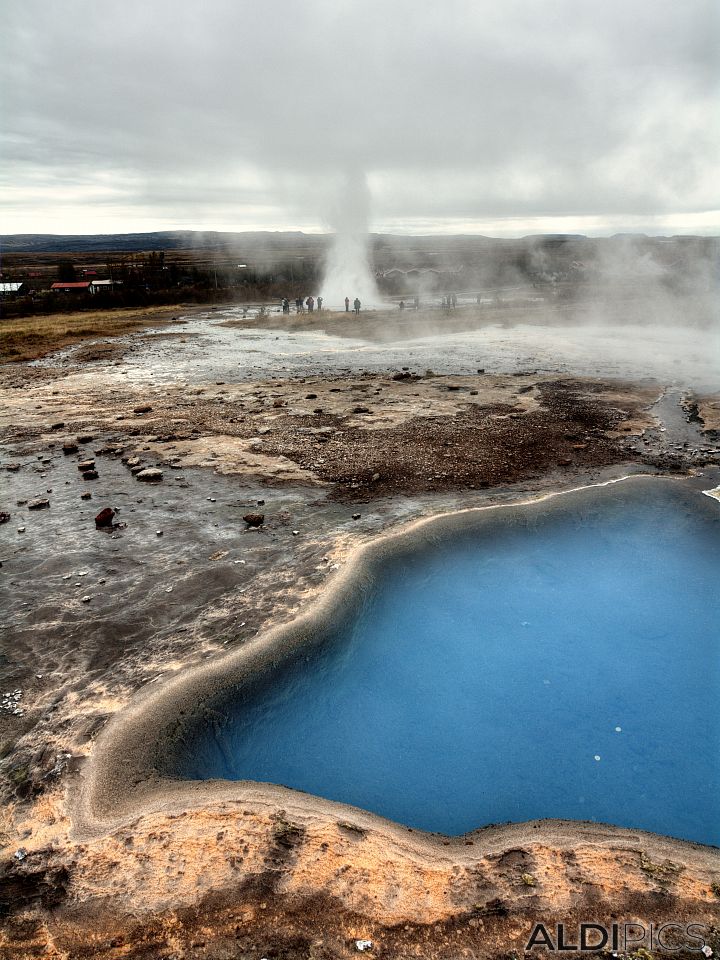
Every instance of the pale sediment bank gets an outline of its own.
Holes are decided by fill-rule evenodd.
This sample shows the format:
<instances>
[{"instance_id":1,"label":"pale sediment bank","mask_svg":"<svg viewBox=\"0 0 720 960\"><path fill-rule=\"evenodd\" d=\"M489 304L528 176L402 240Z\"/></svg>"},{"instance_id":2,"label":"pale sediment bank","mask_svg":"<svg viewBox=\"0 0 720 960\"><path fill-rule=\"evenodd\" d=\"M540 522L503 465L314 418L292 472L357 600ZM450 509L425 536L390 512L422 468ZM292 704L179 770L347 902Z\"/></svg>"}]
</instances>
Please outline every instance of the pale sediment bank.
<instances>
[{"instance_id":1,"label":"pale sediment bank","mask_svg":"<svg viewBox=\"0 0 720 960\"><path fill-rule=\"evenodd\" d=\"M531 523L534 516L567 510L570 505L601 508L610 491L621 497L628 486L650 498L661 485L682 499L692 498L693 509L706 511L709 520L716 520L716 508L698 495L698 483L690 487L688 481L637 475L619 477L594 485L586 485L563 491L551 491L515 502L462 509L419 519L354 549L308 611L301 616L256 638L251 643L207 665L184 671L178 677L135 697L133 704L121 712L98 738L84 772L74 804L78 834L100 830L143 812L160 809L168 802L193 805L219 794L225 798L242 797L250 783L185 782L172 771L175 746L196 723L212 723L222 716L223 702L228 696L252 685L329 640L338 624L348 619L360 607L375 578L375 571L383 561L412 553L471 531L480 536L491 536L499 524ZM294 802L314 807L319 799L307 796ZM285 794L284 788L269 788L272 793ZM381 817L374 819L390 827Z\"/></svg>"}]
</instances>

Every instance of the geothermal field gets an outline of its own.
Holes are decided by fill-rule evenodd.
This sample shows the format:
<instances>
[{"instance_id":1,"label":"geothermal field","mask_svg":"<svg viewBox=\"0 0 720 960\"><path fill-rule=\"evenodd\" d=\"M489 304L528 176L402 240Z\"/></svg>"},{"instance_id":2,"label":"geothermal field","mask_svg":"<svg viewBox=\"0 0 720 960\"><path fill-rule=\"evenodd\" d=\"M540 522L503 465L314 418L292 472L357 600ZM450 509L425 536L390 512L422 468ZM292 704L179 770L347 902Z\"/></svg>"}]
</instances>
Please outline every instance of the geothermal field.
<instances>
[{"instance_id":1,"label":"geothermal field","mask_svg":"<svg viewBox=\"0 0 720 960\"><path fill-rule=\"evenodd\" d=\"M102 322L58 317L8 320L0 382L3 679L0 709L4 805L0 954L9 957L309 958L519 956L537 923L574 930L583 922L696 923L710 944L718 923L720 794L717 716L720 528L720 386L713 281L703 258L687 261L680 276L642 256L633 269L624 241L622 258L605 260L592 279L494 285L455 293L422 290L383 292L357 314L329 294L321 311L283 312L281 298L135 311L131 327L102 336ZM34 326L33 359L13 359L21 323Z\"/></svg>"}]
</instances>

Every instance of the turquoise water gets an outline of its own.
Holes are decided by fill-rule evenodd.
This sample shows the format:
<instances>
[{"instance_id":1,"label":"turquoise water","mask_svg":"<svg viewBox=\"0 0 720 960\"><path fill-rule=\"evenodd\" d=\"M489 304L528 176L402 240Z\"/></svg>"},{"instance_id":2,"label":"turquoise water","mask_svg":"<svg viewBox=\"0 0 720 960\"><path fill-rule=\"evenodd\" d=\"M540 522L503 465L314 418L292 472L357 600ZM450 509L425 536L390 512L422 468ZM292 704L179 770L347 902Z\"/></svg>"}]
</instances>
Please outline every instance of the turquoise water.
<instances>
[{"instance_id":1,"label":"turquoise water","mask_svg":"<svg viewBox=\"0 0 720 960\"><path fill-rule=\"evenodd\" d=\"M720 844L720 589L720 506L694 491L676 492L676 485L647 482L613 487L584 501L573 495L547 513L537 507L498 516L488 526L383 562L359 612L306 660L280 669L271 682L226 704L224 723L194 731L178 767L186 777L266 780L355 805L415 828L456 835L489 823L551 817L601 821L709 843Z\"/></svg>"}]
</instances>

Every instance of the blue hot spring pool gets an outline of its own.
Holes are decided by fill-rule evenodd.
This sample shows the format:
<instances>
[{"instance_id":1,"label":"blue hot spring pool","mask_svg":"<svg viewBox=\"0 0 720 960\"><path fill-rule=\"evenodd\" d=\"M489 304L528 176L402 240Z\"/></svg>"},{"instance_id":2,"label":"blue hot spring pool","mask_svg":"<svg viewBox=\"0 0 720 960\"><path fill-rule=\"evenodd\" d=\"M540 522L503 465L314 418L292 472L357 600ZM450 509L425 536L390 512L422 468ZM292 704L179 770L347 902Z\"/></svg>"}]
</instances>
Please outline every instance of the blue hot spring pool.
<instances>
[{"instance_id":1,"label":"blue hot spring pool","mask_svg":"<svg viewBox=\"0 0 720 960\"><path fill-rule=\"evenodd\" d=\"M551 508L536 506L495 511L484 523L381 559L355 608L318 647L245 692L237 688L222 705L220 723L199 725L185 740L174 771L190 778L246 779L281 784L364 808L411 827L454 835L491 823L546 818L595 820L708 843L720 844L720 504L671 481L622 482L586 497L576 494L555 498Z\"/></svg>"}]
</instances>

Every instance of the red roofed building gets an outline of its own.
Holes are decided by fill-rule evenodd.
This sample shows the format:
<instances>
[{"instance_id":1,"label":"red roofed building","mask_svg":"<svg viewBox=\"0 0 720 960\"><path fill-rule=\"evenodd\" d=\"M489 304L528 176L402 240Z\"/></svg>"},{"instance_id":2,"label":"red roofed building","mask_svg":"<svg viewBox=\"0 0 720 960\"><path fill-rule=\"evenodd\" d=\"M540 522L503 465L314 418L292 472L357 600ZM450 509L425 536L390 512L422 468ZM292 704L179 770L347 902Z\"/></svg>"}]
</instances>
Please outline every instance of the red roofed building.
<instances>
[{"instance_id":1,"label":"red roofed building","mask_svg":"<svg viewBox=\"0 0 720 960\"><path fill-rule=\"evenodd\" d=\"M90 281L83 281L79 282L56 282L52 284L51 289L52 291L73 293L90 292Z\"/></svg>"}]
</instances>

